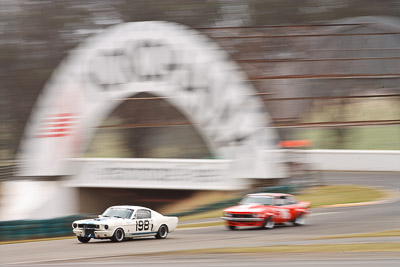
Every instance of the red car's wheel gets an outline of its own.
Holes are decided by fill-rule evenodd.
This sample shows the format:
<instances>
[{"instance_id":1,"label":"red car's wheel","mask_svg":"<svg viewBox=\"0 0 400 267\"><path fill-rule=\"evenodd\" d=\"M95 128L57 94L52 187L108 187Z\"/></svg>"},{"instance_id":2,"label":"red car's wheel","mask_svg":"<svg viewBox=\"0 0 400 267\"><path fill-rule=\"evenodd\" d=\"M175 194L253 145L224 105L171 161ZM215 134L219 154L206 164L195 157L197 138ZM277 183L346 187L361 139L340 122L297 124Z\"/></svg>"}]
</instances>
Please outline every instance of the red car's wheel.
<instances>
[{"instance_id":1,"label":"red car's wheel","mask_svg":"<svg viewBox=\"0 0 400 267\"><path fill-rule=\"evenodd\" d=\"M305 217L304 214L299 214L293 222L293 223L295 226L299 226L304 225L306 220L305 221Z\"/></svg>"},{"instance_id":2,"label":"red car's wheel","mask_svg":"<svg viewBox=\"0 0 400 267\"><path fill-rule=\"evenodd\" d=\"M236 226L230 225L226 226L231 230L235 230L236 228Z\"/></svg>"},{"instance_id":3,"label":"red car's wheel","mask_svg":"<svg viewBox=\"0 0 400 267\"><path fill-rule=\"evenodd\" d=\"M268 229L273 229L275 225L275 223L272 216L269 216L265 221L263 228Z\"/></svg>"}]
</instances>

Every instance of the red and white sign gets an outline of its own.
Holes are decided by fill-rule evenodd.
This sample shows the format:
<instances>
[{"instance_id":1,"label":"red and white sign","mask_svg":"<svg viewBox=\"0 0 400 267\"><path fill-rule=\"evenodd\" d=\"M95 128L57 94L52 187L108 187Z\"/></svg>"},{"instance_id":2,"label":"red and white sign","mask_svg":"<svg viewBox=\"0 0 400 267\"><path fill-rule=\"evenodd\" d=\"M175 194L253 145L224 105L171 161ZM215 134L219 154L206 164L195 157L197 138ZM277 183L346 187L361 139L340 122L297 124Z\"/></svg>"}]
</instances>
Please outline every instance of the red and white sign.
<instances>
[{"instance_id":1,"label":"red and white sign","mask_svg":"<svg viewBox=\"0 0 400 267\"><path fill-rule=\"evenodd\" d=\"M58 114L48 115L42 122L37 133L35 137L38 138L51 138L71 136L74 132L74 130L77 126L78 118L77 114L71 113L60 113Z\"/></svg>"}]
</instances>

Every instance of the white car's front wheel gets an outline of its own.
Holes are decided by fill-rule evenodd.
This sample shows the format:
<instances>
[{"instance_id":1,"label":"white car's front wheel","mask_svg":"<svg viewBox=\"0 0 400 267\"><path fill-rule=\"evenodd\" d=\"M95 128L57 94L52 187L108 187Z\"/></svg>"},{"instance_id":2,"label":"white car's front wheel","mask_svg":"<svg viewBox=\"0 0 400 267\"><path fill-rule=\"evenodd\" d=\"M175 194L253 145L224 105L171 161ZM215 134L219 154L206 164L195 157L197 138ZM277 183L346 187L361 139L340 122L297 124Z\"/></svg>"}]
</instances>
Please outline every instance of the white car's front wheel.
<instances>
[{"instance_id":1,"label":"white car's front wheel","mask_svg":"<svg viewBox=\"0 0 400 267\"><path fill-rule=\"evenodd\" d=\"M89 237L87 237L77 236L77 239L82 243L88 243L89 242L91 238Z\"/></svg>"},{"instance_id":2,"label":"white car's front wheel","mask_svg":"<svg viewBox=\"0 0 400 267\"><path fill-rule=\"evenodd\" d=\"M124 232L121 228L117 228L119 229L116 229L111 239L114 242L119 242L123 241L125 236Z\"/></svg>"},{"instance_id":3,"label":"white car's front wheel","mask_svg":"<svg viewBox=\"0 0 400 267\"><path fill-rule=\"evenodd\" d=\"M158 239L165 239L167 237L168 233L168 227L165 225L161 225L155 237Z\"/></svg>"}]
</instances>

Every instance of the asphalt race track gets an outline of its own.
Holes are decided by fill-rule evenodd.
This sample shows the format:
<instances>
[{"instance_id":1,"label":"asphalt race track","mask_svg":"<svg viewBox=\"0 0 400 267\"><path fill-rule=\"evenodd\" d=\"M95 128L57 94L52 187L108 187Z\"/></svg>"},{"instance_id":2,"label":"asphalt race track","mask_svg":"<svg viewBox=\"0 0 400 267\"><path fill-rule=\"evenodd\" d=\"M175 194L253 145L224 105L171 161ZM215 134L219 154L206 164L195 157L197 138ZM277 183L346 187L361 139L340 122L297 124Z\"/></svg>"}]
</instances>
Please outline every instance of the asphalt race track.
<instances>
[{"instance_id":1,"label":"asphalt race track","mask_svg":"<svg viewBox=\"0 0 400 267\"><path fill-rule=\"evenodd\" d=\"M307 225L298 227L290 226L278 226L272 230L244 229L231 231L222 226L199 228L182 229L172 233L164 240L157 240L153 238L133 240L120 243L113 243L107 240L101 241L91 241L87 244L81 244L75 239L70 239L0 245L0 264L12 266L88 266L111 265L130 266L140 264L151 266L243 266L247 265L258 266L355 266L376 266L385 264L385 266L400 266L400 257L399 253L382 252L378 253L333 253L325 254L311 253L286 256L285 254L254 255L248 254L171 254L167 252L195 249L210 249L215 248L313 244L400 242L400 237L351 238L339 239L309 240L310 238L331 235L373 232L395 229L400 229L400 199L396 197L385 203L371 205L314 209L308 218ZM357 184L375 186L399 192L400 186L400 174L390 173L385 174L377 173L325 173L323 177L326 184Z\"/></svg>"}]
</instances>

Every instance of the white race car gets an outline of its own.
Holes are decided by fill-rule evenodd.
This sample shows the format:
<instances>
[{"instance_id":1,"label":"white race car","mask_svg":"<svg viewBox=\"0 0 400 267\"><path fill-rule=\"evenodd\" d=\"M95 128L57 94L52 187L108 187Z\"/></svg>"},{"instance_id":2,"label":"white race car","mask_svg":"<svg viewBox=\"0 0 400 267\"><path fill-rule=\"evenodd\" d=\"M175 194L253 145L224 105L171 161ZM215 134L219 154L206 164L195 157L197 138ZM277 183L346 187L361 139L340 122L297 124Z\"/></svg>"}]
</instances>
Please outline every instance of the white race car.
<instances>
[{"instance_id":1,"label":"white race car","mask_svg":"<svg viewBox=\"0 0 400 267\"><path fill-rule=\"evenodd\" d=\"M73 231L80 242L85 243L89 242L91 238L98 239L110 239L115 242L120 242L126 239L131 238L139 237L154 236L158 239L163 239L167 237L168 233L173 231L176 229L178 222L178 218L176 217L165 216L157 212L147 208L138 206L112 206L105 211L102 215L100 215L95 219L77 220L72 223Z\"/></svg>"}]
</instances>

